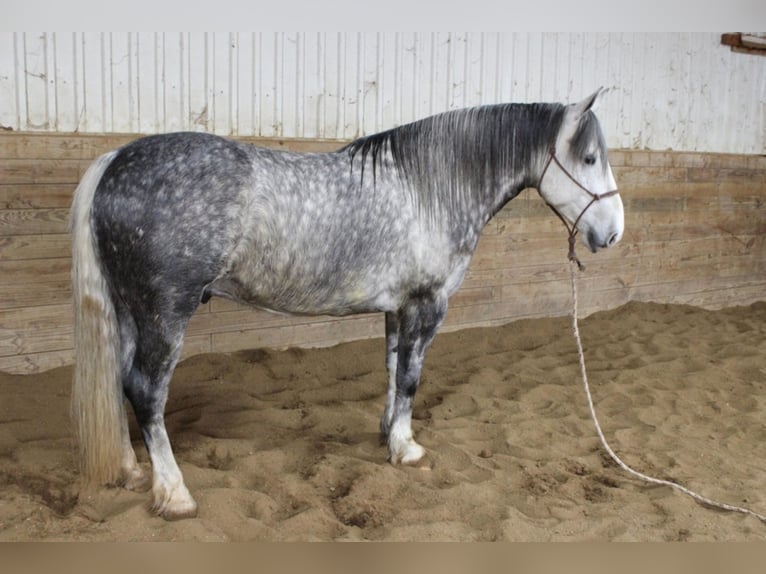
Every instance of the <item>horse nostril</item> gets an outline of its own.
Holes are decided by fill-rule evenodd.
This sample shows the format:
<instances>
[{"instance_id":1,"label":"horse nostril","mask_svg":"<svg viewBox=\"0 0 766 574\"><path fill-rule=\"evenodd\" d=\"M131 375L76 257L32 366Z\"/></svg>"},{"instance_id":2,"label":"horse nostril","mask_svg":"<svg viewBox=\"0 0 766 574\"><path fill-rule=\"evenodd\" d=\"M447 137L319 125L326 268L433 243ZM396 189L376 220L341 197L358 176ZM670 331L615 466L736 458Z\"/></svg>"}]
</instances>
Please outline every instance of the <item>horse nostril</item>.
<instances>
[{"instance_id":1,"label":"horse nostril","mask_svg":"<svg viewBox=\"0 0 766 574\"><path fill-rule=\"evenodd\" d=\"M609 238L607 242L607 247L611 247L613 245L617 242L619 238L619 234L617 233L613 233Z\"/></svg>"}]
</instances>

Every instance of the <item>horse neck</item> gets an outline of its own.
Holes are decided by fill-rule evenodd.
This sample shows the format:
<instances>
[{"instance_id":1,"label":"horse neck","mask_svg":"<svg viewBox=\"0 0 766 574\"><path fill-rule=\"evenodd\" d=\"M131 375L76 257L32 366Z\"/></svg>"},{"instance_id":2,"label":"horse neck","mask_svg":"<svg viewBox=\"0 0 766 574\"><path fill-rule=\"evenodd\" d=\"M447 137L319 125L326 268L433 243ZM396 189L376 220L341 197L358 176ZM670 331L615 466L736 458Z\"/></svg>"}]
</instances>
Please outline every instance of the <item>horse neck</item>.
<instances>
[{"instance_id":1,"label":"horse neck","mask_svg":"<svg viewBox=\"0 0 766 574\"><path fill-rule=\"evenodd\" d=\"M422 219L430 225L479 231L495 213L522 190L537 183L550 146L555 140L563 115L563 107L559 104L501 104L448 112L357 140L340 151L349 154L352 166L357 159L363 170L365 165L375 180L377 171L395 170Z\"/></svg>"},{"instance_id":2,"label":"horse neck","mask_svg":"<svg viewBox=\"0 0 766 574\"><path fill-rule=\"evenodd\" d=\"M479 203L487 208L482 214L484 224L524 189L537 186L542 172L561 125L564 107L559 104L510 104L496 107L500 110L498 122L488 136L494 156L492 164L496 165L488 184L479 189L472 195Z\"/></svg>"}]
</instances>

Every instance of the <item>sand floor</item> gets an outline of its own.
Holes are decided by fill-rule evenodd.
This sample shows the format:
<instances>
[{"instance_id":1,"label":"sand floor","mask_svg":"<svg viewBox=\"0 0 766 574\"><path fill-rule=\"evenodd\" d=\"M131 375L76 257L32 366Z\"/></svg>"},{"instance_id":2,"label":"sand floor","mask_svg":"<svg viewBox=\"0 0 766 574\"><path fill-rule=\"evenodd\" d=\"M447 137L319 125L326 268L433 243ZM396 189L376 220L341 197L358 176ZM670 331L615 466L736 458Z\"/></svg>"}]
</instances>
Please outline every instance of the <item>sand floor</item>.
<instances>
[{"instance_id":1,"label":"sand floor","mask_svg":"<svg viewBox=\"0 0 766 574\"><path fill-rule=\"evenodd\" d=\"M648 485L628 476L611 461L601 447L588 414L568 318L523 320L506 326L440 334L428 354L414 412L413 429L430 454L423 468L388 465L377 431L386 389L382 339L356 342L326 349L245 352L194 357L178 365L165 418L180 466L199 505L198 518L169 523L149 513L149 494L106 488L94 496L79 496L68 421L70 367L31 376L0 375L0 540L263 540L660 541L765 540L766 525L751 517L712 510L667 487ZM594 315L580 322L596 409L610 444L627 463L646 473L676 480L710 497L766 512L766 302L713 312L686 306L633 303ZM131 428L140 461L149 464L135 427Z\"/></svg>"}]
</instances>

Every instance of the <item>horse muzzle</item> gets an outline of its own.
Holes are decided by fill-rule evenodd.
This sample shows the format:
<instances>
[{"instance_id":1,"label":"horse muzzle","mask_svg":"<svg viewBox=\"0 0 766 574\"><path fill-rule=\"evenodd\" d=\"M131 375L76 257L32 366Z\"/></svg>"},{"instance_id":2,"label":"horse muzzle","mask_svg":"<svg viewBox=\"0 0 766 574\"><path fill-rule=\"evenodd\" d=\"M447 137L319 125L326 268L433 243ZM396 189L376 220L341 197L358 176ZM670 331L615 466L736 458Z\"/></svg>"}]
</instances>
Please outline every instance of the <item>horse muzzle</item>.
<instances>
[{"instance_id":1,"label":"horse muzzle","mask_svg":"<svg viewBox=\"0 0 766 574\"><path fill-rule=\"evenodd\" d=\"M613 230L603 234L599 233L594 230L590 230L588 233L583 235L584 242L593 254L602 249L606 249L613 246L621 240L623 234L622 231L617 231Z\"/></svg>"}]
</instances>

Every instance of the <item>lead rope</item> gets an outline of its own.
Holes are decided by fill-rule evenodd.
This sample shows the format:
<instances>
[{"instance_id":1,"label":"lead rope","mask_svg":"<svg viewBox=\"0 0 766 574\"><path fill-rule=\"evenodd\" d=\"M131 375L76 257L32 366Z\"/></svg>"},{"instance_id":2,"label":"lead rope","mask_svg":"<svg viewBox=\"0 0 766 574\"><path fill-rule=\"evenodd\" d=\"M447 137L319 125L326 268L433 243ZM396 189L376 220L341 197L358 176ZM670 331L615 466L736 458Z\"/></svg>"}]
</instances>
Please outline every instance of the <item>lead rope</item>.
<instances>
[{"instance_id":1,"label":"lead rope","mask_svg":"<svg viewBox=\"0 0 766 574\"><path fill-rule=\"evenodd\" d=\"M622 461L615 453L608 444L598 421L595 411L587 377L584 354L578 327L578 304L575 273L575 266L578 262L570 258L570 263L573 309L573 328L578 350L581 374L591 416L601 443L613 461L626 472L644 481L654 484L669 486L688 495L703 505L729 511L736 512L752 516L766 523L766 516L746 508L715 501L701 495L675 482L649 476L635 470Z\"/></svg>"}]
</instances>

